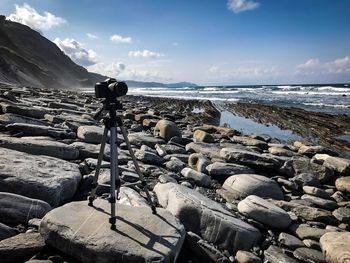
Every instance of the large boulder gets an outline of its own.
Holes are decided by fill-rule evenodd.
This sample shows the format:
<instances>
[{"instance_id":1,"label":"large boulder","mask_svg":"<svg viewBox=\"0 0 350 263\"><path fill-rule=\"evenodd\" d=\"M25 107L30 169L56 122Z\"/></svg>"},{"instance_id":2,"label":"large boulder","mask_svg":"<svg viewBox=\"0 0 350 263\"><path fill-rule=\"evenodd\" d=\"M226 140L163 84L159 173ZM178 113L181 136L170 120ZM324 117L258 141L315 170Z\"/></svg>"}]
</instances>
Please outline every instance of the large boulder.
<instances>
[{"instance_id":1,"label":"large boulder","mask_svg":"<svg viewBox=\"0 0 350 263\"><path fill-rule=\"evenodd\" d=\"M66 130L58 128L54 128L49 126L38 125L22 123L13 123L15 124L10 124L6 126L7 127L5 128L13 133L20 133L24 135L25 136L49 136L54 138L63 139L75 139L76 135L74 132L70 132Z\"/></svg>"},{"instance_id":2,"label":"large boulder","mask_svg":"<svg viewBox=\"0 0 350 263\"><path fill-rule=\"evenodd\" d=\"M209 176L205 174L192 169L188 167L187 167L183 169L182 168L181 173L184 177L192 180L199 186L209 187L211 183L211 180Z\"/></svg>"},{"instance_id":3,"label":"large boulder","mask_svg":"<svg viewBox=\"0 0 350 263\"><path fill-rule=\"evenodd\" d=\"M341 191L345 193L350 193L350 176L345 176L347 177L341 177L336 180L335 183L337 190Z\"/></svg>"},{"instance_id":4,"label":"large boulder","mask_svg":"<svg viewBox=\"0 0 350 263\"><path fill-rule=\"evenodd\" d=\"M80 126L77 131L77 137L83 141L89 143L91 143L98 144L102 142L103 135L104 131L104 128L103 127L88 125L82 125L84 126Z\"/></svg>"},{"instance_id":5,"label":"large boulder","mask_svg":"<svg viewBox=\"0 0 350 263\"><path fill-rule=\"evenodd\" d=\"M277 183L273 180L268 178L261 175L253 174L236 174L226 179L222 187L233 195L235 199L242 199L250 195L256 195L260 197L278 199L283 199L284 197L282 191Z\"/></svg>"},{"instance_id":6,"label":"large boulder","mask_svg":"<svg viewBox=\"0 0 350 263\"><path fill-rule=\"evenodd\" d=\"M196 130L193 135L194 141L196 142L213 143L215 141L214 137L210 134L202 130Z\"/></svg>"},{"instance_id":7,"label":"large boulder","mask_svg":"<svg viewBox=\"0 0 350 263\"><path fill-rule=\"evenodd\" d=\"M47 203L41 200L35 199L30 198L15 194L4 192L0 192L0 222L13 225L18 224L27 224L30 219L35 218L42 218L47 212L51 210L51 206Z\"/></svg>"},{"instance_id":8,"label":"large boulder","mask_svg":"<svg viewBox=\"0 0 350 263\"><path fill-rule=\"evenodd\" d=\"M239 212L264 224L265 225L270 226L274 228L284 229L288 227L292 222L290 217L288 213L282 209L271 203L259 197L254 195L250 195L240 202L239 202L237 207Z\"/></svg>"},{"instance_id":9,"label":"large boulder","mask_svg":"<svg viewBox=\"0 0 350 263\"><path fill-rule=\"evenodd\" d=\"M331 168L335 171L342 175L347 176L347 175L350 176L350 159L348 159L337 157L331 156L327 154L316 154L313 158L318 161L322 161L324 165Z\"/></svg>"},{"instance_id":10,"label":"large boulder","mask_svg":"<svg viewBox=\"0 0 350 263\"><path fill-rule=\"evenodd\" d=\"M258 242L261 236L259 231L250 225L236 218L217 203L204 196L198 192L181 185L170 183L163 184L159 183L153 188L160 204L174 215L178 217L187 230L195 233L199 235L205 240L216 245L221 249L225 249L234 254L239 250L249 250L252 246Z\"/></svg>"},{"instance_id":11,"label":"large boulder","mask_svg":"<svg viewBox=\"0 0 350 263\"><path fill-rule=\"evenodd\" d=\"M49 212L41 221L40 232L43 236L48 244L79 260L87 263L94 262L175 262L183 243L185 235L185 230L178 220L168 212L160 208L157 209L157 215L153 215L150 208L140 206L136 208L131 206L118 204L117 209L116 231L110 229L109 219L110 215L110 205L107 200L97 199L94 203L94 207L89 207L86 201L78 202L72 202Z\"/></svg>"},{"instance_id":12,"label":"large boulder","mask_svg":"<svg viewBox=\"0 0 350 263\"><path fill-rule=\"evenodd\" d=\"M41 125L46 126L50 125L47 122L32 118L19 115L10 113L5 113L7 114L0 114L0 124L2 125L6 125L16 123L24 123L36 125Z\"/></svg>"},{"instance_id":13,"label":"large boulder","mask_svg":"<svg viewBox=\"0 0 350 263\"><path fill-rule=\"evenodd\" d=\"M0 147L6 148L27 153L37 155L45 155L54 157L66 160L72 160L77 159L79 155L79 151L73 147L69 145L59 142L51 140L43 139L32 137L25 137L19 138L1 135L0 136Z\"/></svg>"},{"instance_id":14,"label":"large boulder","mask_svg":"<svg viewBox=\"0 0 350 263\"><path fill-rule=\"evenodd\" d=\"M72 198L76 191L81 178L81 174L79 170L79 166L76 164L52 157L37 155L33 155L21 152L3 148L0 148L0 191L4 191L14 193L32 198L43 200L54 206L61 204L68 201Z\"/></svg>"},{"instance_id":15,"label":"large boulder","mask_svg":"<svg viewBox=\"0 0 350 263\"><path fill-rule=\"evenodd\" d=\"M327 262L332 263L342 263L349 262L350 260L350 232L332 232L324 234L321 238L320 241L321 248Z\"/></svg>"},{"instance_id":16,"label":"large boulder","mask_svg":"<svg viewBox=\"0 0 350 263\"><path fill-rule=\"evenodd\" d=\"M159 120L156 125L154 129L154 135L162 138L167 141L171 139L173 137L180 137L182 136L181 131L174 122L167 120Z\"/></svg>"},{"instance_id":17,"label":"large boulder","mask_svg":"<svg viewBox=\"0 0 350 263\"><path fill-rule=\"evenodd\" d=\"M188 159L188 166L195 170L202 173L207 173L207 169L206 168L211 162L207 157L202 154L198 153L194 153L190 155Z\"/></svg>"},{"instance_id":18,"label":"large boulder","mask_svg":"<svg viewBox=\"0 0 350 263\"><path fill-rule=\"evenodd\" d=\"M207 170L210 176L215 177L221 178L225 178L225 179L230 176L236 174L250 174L254 173L254 170L248 167L241 165L229 163L215 162L206 167Z\"/></svg>"}]
</instances>

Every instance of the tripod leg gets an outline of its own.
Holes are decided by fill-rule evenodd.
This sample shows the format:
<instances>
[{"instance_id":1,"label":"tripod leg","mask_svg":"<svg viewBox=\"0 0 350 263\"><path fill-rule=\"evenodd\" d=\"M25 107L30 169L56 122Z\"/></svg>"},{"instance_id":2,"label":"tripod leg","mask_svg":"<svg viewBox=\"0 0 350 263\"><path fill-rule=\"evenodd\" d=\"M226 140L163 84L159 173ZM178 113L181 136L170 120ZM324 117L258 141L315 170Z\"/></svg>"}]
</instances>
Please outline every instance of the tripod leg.
<instances>
[{"instance_id":1,"label":"tripod leg","mask_svg":"<svg viewBox=\"0 0 350 263\"><path fill-rule=\"evenodd\" d=\"M89 203L88 203L91 207L93 204L93 202L96 198L96 192L98 184L98 179L100 171L100 169L103 158L105 146L107 140L108 128L105 126L101 144L99 154L97 163L91 191L90 195L88 198Z\"/></svg>"},{"instance_id":2,"label":"tripod leg","mask_svg":"<svg viewBox=\"0 0 350 263\"><path fill-rule=\"evenodd\" d=\"M146 194L148 201L151 206L152 212L154 214L156 214L156 208L153 202L149 192L148 190L147 183L140 169L137 161L128 139L126 130L124 126L119 123L122 134L127 145L127 147L131 156L137 173L138 173L141 183L143 190Z\"/></svg>"},{"instance_id":3,"label":"tripod leg","mask_svg":"<svg viewBox=\"0 0 350 263\"><path fill-rule=\"evenodd\" d=\"M119 194L120 184L118 164L118 150L116 140L117 135L116 134L116 126L112 125L110 129L111 139L111 176L110 180L111 180L110 196L109 201L111 205L111 216L109 221L111 225L111 230L116 230L116 188L117 186L117 191Z\"/></svg>"}]
</instances>

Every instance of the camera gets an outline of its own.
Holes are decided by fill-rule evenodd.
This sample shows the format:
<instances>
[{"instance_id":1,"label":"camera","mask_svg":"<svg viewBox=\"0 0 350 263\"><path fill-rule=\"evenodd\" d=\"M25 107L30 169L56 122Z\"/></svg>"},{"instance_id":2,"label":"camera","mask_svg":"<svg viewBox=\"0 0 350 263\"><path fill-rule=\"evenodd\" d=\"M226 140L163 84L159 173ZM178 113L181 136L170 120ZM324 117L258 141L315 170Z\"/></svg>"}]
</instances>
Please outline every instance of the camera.
<instances>
[{"instance_id":1,"label":"camera","mask_svg":"<svg viewBox=\"0 0 350 263\"><path fill-rule=\"evenodd\" d=\"M128 91L128 87L126 83L124 82L119 82L115 79L113 78L109 78L105 80L106 81L96 83L95 86L95 97L98 98L104 98L109 100L113 100L117 98L118 97L126 95Z\"/></svg>"}]
</instances>

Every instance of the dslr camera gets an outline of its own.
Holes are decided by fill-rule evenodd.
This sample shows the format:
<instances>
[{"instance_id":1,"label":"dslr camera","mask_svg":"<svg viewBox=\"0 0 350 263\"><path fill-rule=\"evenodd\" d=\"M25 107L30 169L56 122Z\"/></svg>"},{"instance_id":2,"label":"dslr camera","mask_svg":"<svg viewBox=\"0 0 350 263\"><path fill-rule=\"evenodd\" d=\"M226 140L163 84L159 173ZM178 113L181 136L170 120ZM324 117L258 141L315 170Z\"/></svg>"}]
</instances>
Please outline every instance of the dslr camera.
<instances>
[{"instance_id":1,"label":"dslr camera","mask_svg":"<svg viewBox=\"0 0 350 263\"><path fill-rule=\"evenodd\" d=\"M109 100L114 100L118 97L120 97L126 95L128 91L128 87L126 83L121 81L122 82L118 82L115 78L109 78L105 80L106 81L96 83L95 86L95 97L98 98L103 98Z\"/></svg>"}]
</instances>

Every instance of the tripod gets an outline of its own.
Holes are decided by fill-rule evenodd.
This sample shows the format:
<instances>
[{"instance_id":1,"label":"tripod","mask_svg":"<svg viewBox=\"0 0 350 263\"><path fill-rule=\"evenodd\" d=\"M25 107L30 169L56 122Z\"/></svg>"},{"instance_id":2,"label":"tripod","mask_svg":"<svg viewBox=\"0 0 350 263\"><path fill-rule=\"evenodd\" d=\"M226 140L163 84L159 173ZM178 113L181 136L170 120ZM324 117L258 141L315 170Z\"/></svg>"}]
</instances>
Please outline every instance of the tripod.
<instances>
[{"instance_id":1,"label":"tripod","mask_svg":"<svg viewBox=\"0 0 350 263\"><path fill-rule=\"evenodd\" d=\"M117 138L117 127L119 127L121 131L134 164L137 173L139 177L139 181L125 185L125 186L138 185L140 184L147 197L149 204L151 205L152 213L156 215L156 209L149 192L147 184L139 167L127 136L127 132L120 117L116 113L117 109L122 109L122 104L116 100L106 100L103 102L103 106L94 117L101 115L104 111L108 111L110 115L104 116L103 121L105 126L101 144L99 153L98 160L92 185L91 193L88 198L89 206L93 206L93 202L96 198L96 192L98 185L98 179L103 158L105 146L106 145L108 130L110 131L110 145L111 149L110 174L110 185L111 183L109 202L111 205L111 216L109 220L112 230L116 230L116 201L120 192L121 182L119 175L118 162L118 149L116 140Z\"/></svg>"}]
</instances>

